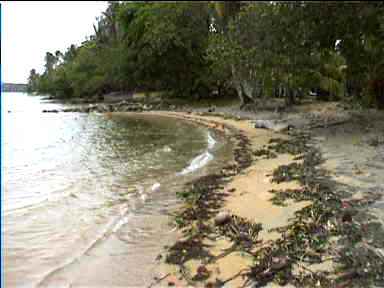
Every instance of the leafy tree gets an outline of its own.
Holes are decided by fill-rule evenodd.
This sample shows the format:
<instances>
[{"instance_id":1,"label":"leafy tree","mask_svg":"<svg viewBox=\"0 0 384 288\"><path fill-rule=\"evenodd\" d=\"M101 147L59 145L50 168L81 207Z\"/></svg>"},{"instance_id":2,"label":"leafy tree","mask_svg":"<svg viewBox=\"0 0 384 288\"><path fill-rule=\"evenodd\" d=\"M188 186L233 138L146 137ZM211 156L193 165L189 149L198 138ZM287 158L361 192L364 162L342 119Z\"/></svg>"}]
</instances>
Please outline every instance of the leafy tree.
<instances>
[{"instance_id":1,"label":"leafy tree","mask_svg":"<svg viewBox=\"0 0 384 288\"><path fill-rule=\"evenodd\" d=\"M68 63L73 61L77 54L77 49L75 45L73 44L71 44L71 45L67 50L62 57L63 57L63 62Z\"/></svg>"},{"instance_id":2,"label":"leafy tree","mask_svg":"<svg viewBox=\"0 0 384 288\"><path fill-rule=\"evenodd\" d=\"M201 84L200 73L204 67L203 55L207 46L208 34L208 11L206 3L194 3L164 3L138 4L125 3L122 8L123 10L121 20L125 27L127 49L132 52L133 56L130 60L135 64L134 78L139 87L150 89L163 89L179 95L192 95Z\"/></svg>"},{"instance_id":3,"label":"leafy tree","mask_svg":"<svg viewBox=\"0 0 384 288\"><path fill-rule=\"evenodd\" d=\"M31 69L30 72L30 74L28 78L27 92L30 93L34 91L36 91L39 79L39 74L35 72L37 71L35 69Z\"/></svg>"},{"instance_id":4,"label":"leafy tree","mask_svg":"<svg viewBox=\"0 0 384 288\"><path fill-rule=\"evenodd\" d=\"M323 99L331 100L351 97L368 105L384 106L383 54L384 50L384 6L383 2L286 2L274 1L254 3L236 1L184 2L180 3L134 2L110 1L106 10L97 19L93 35L78 47L71 45L65 52L45 53L45 72L41 75L31 72L28 89L61 97L90 97L116 90L164 90L173 95L184 96L198 95L204 97L215 91L221 96L235 90L242 107L249 102L266 101L272 96L284 97L287 104L293 104L312 89L320 91Z\"/></svg>"},{"instance_id":5,"label":"leafy tree","mask_svg":"<svg viewBox=\"0 0 384 288\"><path fill-rule=\"evenodd\" d=\"M45 61L45 72L46 74L50 74L53 70L58 60L58 59L55 55L50 52L46 52Z\"/></svg>"}]
</instances>

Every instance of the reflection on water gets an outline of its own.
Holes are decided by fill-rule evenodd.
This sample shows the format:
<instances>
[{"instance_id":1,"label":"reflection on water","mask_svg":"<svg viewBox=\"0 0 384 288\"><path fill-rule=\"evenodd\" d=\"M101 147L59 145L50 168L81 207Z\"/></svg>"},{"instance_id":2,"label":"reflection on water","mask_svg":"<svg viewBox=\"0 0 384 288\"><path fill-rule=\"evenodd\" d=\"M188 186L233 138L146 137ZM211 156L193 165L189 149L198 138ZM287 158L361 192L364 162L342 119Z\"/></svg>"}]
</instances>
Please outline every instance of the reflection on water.
<instances>
[{"instance_id":1,"label":"reflection on water","mask_svg":"<svg viewBox=\"0 0 384 288\"><path fill-rule=\"evenodd\" d=\"M90 285L95 277L102 283L105 277L105 285L115 285L124 279L141 286L155 254L173 236L168 225L167 211L178 204L173 193L187 178L206 171L201 169L193 175L175 176L191 163L191 159L206 152L212 137L205 128L172 119L144 115L107 117L102 114L60 113L40 113L44 109L60 109L60 104L44 103L41 97L29 96L22 93L3 93L3 173L3 244L5 285L10 286L34 286L43 279L48 280L76 282L77 278L82 279L84 285ZM211 169L221 161L225 161L229 147L219 140L211 152L219 157L204 169ZM119 261L137 264L124 267L124 275ZM91 266L92 270L80 269L75 265ZM110 257L91 257L99 254L107 253ZM110 277L120 271L120 277Z\"/></svg>"}]
</instances>

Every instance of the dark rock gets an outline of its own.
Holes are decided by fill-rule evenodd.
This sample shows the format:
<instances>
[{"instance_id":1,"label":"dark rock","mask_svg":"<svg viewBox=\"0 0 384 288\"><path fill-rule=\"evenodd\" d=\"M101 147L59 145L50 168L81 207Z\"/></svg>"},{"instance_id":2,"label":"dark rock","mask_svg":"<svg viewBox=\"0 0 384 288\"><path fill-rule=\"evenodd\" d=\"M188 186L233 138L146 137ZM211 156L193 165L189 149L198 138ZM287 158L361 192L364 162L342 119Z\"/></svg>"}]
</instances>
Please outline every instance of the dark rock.
<instances>
[{"instance_id":1,"label":"dark rock","mask_svg":"<svg viewBox=\"0 0 384 288\"><path fill-rule=\"evenodd\" d=\"M216 226L220 226L225 224L229 222L231 219L231 215L230 213L226 211L222 211L217 214L214 219L214 222Z\"/></svg>"},{"instance_id":2,"label":"dark rock","mask_svg":"<svg viewBox=\"0 0 384 288\"><path fill-rule=\"evenodd\" d=\"M44 110L41 112L46 113L58 113L59 111L55 109L51 110Z\"/></svg>"}]
</instances>

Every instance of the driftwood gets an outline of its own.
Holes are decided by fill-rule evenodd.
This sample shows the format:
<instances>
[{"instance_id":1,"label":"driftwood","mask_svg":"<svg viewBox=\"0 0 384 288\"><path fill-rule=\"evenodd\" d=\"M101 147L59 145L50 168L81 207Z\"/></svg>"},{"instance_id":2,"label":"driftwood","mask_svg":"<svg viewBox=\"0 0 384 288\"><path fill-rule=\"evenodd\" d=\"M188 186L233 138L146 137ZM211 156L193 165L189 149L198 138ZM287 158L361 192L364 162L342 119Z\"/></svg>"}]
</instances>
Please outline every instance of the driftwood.
<instances>
[{"instance_id":1,"label":"driftwood","mask_svg":"<svg viewBox=\"0 0 384 288\"><path fill-rule=\"evenodd\" d=\"M308 126L309 129L321 128L325 128L340 125L346 123L350 119L342 119L344 120L333 121L331 122L319 123L311 125Z\"/></svg>"},{"instance_id":2,"label":"driftwood","mask_svg":"<svg viewBox=\"0 0 384 288\"><path fill-rule=\"evenodd\" d=\"M268 129L276 132L280 132L288 130L293 127L293 126L287 123L279 122L272 120L254 120L250 122L255 125L253 126L256 128Z\"/></svg>"},{"instance_id":3,"label":"driftwood","mask_svg":"<svg viewBox=\"0 0 384 288\"><path fill-rule=\"evenodd\" d=\"M158 284L163 280L167 278L167 277L171 275L170 273L167 274L163 276L164 277L158 278L156 277L154 282L149 285L148 288L152 288L153 286Z\"/></svg>"},{"instance_id":4,"label":"driftwood","mask_svg":"<svg viewBox=\"0 0 384 288\"><path fill-rule=\"evenodd\" d=\"M292 124L289 124L285 122L281 122L274 120L252 120L251 123L255 125L253 126L256 128L267 129L272 130L276 132L280 132L288 130L294 127ZM307 130L308 129L325 128L334 126L341 125L349 121L349 119L341 119L343 120L338 120L326 122L320 122L315 121L318 123L310 124L306 125Z\"/></svg>"}]
</instances>

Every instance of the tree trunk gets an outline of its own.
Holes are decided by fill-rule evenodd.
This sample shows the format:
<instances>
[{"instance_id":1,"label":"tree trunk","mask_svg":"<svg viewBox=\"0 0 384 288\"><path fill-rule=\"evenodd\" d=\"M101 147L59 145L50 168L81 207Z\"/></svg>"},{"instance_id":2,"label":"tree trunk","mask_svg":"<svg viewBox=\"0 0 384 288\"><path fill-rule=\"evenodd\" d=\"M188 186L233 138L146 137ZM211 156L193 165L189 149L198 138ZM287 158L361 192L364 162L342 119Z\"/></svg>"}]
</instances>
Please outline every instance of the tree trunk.
<instances>
[{"instance_id":1,"label":"tree trunk","mask_svg":"<svg viewBox=\"0 0 384 288\"><path fill-rule=\"evenodd\" d=\"M233 64L232 67L232 77L235 88L237 92L237 94L240 100L240 109L244 109L245 105L251 102L255 102L252 96L253 88L252 86L248 84L246 79L243 80L241 76L237 72Z\"/></svg>"},{"instance_id":2,"label":"tree trunk","mask_svg":"<svg viewBox=\"0 0 384 288\"><path fill-rule=\"evenodd\" d=\"M294 92L292 88L288 88L286 100L286 104L287 106L291 106L295 104L295 101Z\"/></svg>"}]
</instances>

